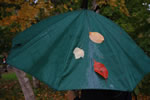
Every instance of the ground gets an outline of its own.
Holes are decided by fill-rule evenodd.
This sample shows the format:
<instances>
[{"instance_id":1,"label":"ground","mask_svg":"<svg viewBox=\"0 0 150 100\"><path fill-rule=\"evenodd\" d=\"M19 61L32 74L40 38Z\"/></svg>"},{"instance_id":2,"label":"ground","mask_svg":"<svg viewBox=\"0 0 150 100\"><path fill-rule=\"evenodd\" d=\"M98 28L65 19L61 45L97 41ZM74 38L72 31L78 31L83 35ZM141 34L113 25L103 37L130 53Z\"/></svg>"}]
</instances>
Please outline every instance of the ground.
<instances>
[{"instance_id":1,"label":"ground","mask_svg":"<svg viewBox=\"0 0 150 100\"><path fill-rule=\"evenodd\" d=\"M21 88L17 79L15 73L11 72L7 73L2 74L2 78L0 80L0 100L24 100L24 98L23 94L21 90ZM41 82L40 84L40 88L36 89L34 89L35 97L36 95L36 100L66 100L66 99L65 95L66 91L56 91L48 87L48 86ZM29 77L31 80L30 76Z\"/></svg>"}]
</instances>

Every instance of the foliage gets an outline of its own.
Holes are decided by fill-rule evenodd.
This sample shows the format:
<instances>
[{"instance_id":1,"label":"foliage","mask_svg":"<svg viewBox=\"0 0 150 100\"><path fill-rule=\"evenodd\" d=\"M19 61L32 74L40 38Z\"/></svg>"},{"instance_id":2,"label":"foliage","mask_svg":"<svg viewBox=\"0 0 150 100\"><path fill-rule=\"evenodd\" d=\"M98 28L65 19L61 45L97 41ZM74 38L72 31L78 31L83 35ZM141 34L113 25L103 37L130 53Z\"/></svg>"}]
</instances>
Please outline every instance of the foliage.
<instances>
[{"instance_id":1,"label":"foliage","mask_svg":"<svg viewBox=\"0 0 150 100\"><path fill-rule=\"evenodd\" d=\"M42 0L38 0L37 4L36 2L35 4L34 0L19 0L21 1L13 0L0 0L0 23L0 54L3 52L7 52L10 50L11 44L12 39L17 33L22 31L34 24L45 18L49 16L52 16L60 13L64 13L64 12L76 10L80 8L82 0ZM127 9L125 5L125 0L108 0L110 1L104 0L100 0L102 1L97 0L97 4L101 7L104 5L110 6L109 7L109 8L104 10L108 15L107 11L110 12L110 10L114 9L118 9L118 11L129 16L128 10ZM92 0L89 0L89 8L92 9ZM112 14L111 12L109 15ZM110 8L112 9L109 9Z\"/></svg>"},{"instance_id":2,"label":"foliage","mask_svg":"<svg viewBox=\"0 0 150 100\"><path fill-rule=\"evenodd\" d=\"M101 5L109 5L107 6L111 7L112 10L118 8L116 9L120 9L118 10L123 13L127 16L129 16L129 13L125 3L125 0L97 0L98 5L101 7L103 6Z\"/></svg>"},{"instance_id":3,"label":"foliage","mask_svg":"<svg viewBox=\"0 0 150 100\"><path fill-rule=\"evenodd\" d=\"M150 22L148 20L150 17L150 11L146 9L149 7L147 6L142 5L143 2L147 2L145 3L150 4L150 1L149 0L146 0L142 1L137 1L136 3L132 1L130 1L126 2L130 4L127 6L130 12L131 16L129 19L129 21L131 24L134 30L135 31L130 32L131 35L140 47L142 47L146 53L150 56L150 40L149 42L150 38L150 28L149 30ZM136 8L132 8L135 6L136 6Z\"/></svg>"},{"instance_id":4,"label":"foliage","mask_svg":"<svg viewBox=\"0 0 150 100\"><path fill-rule=\"evenodd\" d=\"M45 2L44 0L40 2L37 3L39 4L35 4L29 1L20 0L20 2L13 0L3 0L5 1L0 1L0 5L4 5L1 7L0 8L1 15L0 18L0 37L0 54L3 50L3 52L8 52L10 50L12 38L19 32L20 32L31 26L31 25L36 23L43 18L49 16L52 11L53 13L53 4L50 2Z\"/></svg>"},{"instance_id":5,"label":"foliage","mask_svg":"<svg viewBox=\"0 0 150 100\"><path fill-rule=\"evenodd\" d=\"M150 5L150 1L149 0L141 1L130 0L126 0L126 6L128 10L128 14L122 13L121 13L119 8L114 6L115 7L108 6L102 7L100 13L105 16L112 20L116 23L120 25L135 41L145 52L146 54L150 56L150 28L149 30L150 24L150 20L149 22L150 16L150 12L148 9L147 11L148 5L149 3ZM147 4L147 6L142 5L143 2L146 2ZM125 15L129 15L130 16L125 16Z\"/></svg>"},{"instance_id":6,"label":"foliage","mask_svg":"<svg viewBox=\"0 0 150 100\"><path fill-rule=\"evenodd\" d=\"M135 91L136 94L149 95L150 95L150 85L149 87L150 81L150 74L148 74L148 75L144 77L144 78L137 86L134 91Z\"/></svg>"}]
</instances>

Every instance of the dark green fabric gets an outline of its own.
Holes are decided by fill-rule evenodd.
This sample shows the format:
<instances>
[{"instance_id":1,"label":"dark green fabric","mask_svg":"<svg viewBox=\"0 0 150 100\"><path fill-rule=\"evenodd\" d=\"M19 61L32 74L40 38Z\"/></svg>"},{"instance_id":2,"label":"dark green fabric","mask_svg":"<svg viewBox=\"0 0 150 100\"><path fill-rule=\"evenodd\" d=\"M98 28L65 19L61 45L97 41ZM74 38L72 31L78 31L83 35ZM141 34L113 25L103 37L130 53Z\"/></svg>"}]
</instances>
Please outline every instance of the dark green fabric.
<instances>
[{"instance_id":1,"label":"dark green fabric","mask_svg":"<svg viewBox=\"0 0 150 100\"><path fill-rule=\"evenodd\" d=\"M124 30L110 20L94 12L87 10L79 10L51 17L44 20L34 25L16 36L13 41L12 49L7 59L7 63L32 75L47 84L51 87L57 90L83 89L108 89L113 90L132 91L140 80L142 79L144 75L150 72L150 58L146 55L144 53L127 34ZM93 63L93 59L104 64L109 72L108 79L105 80L103 77L94 72ZM89 39L89 32L97 32L101 33L104 37L104 42L100 44L96 44ZM75 59L73 51L76 47L83 49L85 54L84 58Z\"/></svg>"}]
</instances>

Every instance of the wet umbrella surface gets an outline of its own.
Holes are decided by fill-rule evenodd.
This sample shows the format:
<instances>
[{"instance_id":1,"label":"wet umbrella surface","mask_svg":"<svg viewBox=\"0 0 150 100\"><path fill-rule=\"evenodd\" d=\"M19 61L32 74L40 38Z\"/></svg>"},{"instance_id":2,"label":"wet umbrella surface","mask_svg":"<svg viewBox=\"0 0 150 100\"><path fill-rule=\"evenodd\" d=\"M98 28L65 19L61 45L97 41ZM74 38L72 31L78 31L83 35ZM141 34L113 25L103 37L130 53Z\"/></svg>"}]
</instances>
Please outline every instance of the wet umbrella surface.
<instances>
[{"instance_id":1,"label":"wet umbrella surface","mask_svg":"<svg viewBox=\"0 0 150 100\"><path fill-rule=\"evenodd\" d=\"M88 10L80 10L76 11L70 12L48 18L34 25L16 36L13 41L12 49L7 59L7 63L32 75L47 84L51 87L57 90L85 89L107 89L114 90L131 91L135 88L138 83L150 70L150 58L146 55L144 53L127 34L127 33L112 21L92 11Z\"/></svg>"}]
</instances>

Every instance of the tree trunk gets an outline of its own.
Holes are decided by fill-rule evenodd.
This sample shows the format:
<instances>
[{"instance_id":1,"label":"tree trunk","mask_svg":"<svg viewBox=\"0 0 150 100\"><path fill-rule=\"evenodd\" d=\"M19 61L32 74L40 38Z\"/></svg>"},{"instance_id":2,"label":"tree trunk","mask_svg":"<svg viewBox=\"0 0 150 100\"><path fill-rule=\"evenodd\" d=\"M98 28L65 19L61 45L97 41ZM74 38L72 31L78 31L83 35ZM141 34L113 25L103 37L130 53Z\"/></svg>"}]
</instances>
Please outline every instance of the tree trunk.
<instances>
[{"instance_id":1,"label":"tree trunk","mask_svg":"<svg viewBox=\"0 0 150 100\"><path fill-rule=\"evenodd\" d=\"M26 73L18 69L14 68L13 69L15 72L21 86L25 99L26 100L35 100L35 97L30 83L28 78L26 77Z\"/></svg>"},{"instance_id":2,"label":"tree trunk","mask_svg":"<svg viewBox=\"0 0 150 100\"><path fill-rule=\"evenodd\" d=\"M67 100L78 100L79 99L81 95L81 91L77 90L73 91L74 90L71 90L67 91L66 95L65 95Z\"/></svg>"},{"instance_id":3,"label":"tree trunk","mask_svg":"<svg viewBox=\"0 0 150 100\"><path fill-rule=\"evenodd\" d=\"M93 0L92 3L92 9L96 9L97 3L96 5L96 0Z\"/></svg>"},{"instance_id":4,"label":"tree trunk","mask_svg":"<svg viewBox=\"0 0 150 100\"><path fill-rule=\"evenodd\" d=\"M39 88L40 86L40 81L38 80L34 77L32 77L33 85L34 88Z\"/></svg>"},{"instance_id":5,"label":"tree trunk","mask_svg":"<svg viewBox=\"0 0 150 100\"><path fill-rule=\"evenodd\" d=\"M93 0L92 3L92 9L97 13L101 12L100 11L99 7L96 2L96 0Z\"/></svg>"},{"instance_id":6,"label":"tree trunk","mask_svg":"<svg viewBox=\"0 0 150 100\"><path fill-rule=\"evenodd\" d=\"M74 91L67 91L67 92L66 96L67 100L74 100L76 96Z\"/></svg>"}]
</instances>

